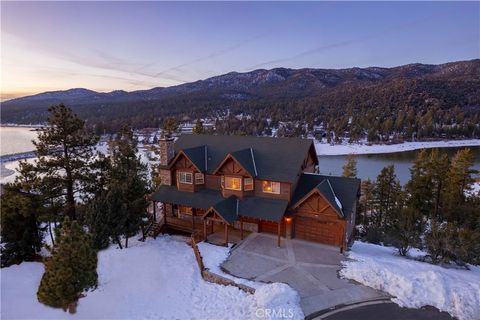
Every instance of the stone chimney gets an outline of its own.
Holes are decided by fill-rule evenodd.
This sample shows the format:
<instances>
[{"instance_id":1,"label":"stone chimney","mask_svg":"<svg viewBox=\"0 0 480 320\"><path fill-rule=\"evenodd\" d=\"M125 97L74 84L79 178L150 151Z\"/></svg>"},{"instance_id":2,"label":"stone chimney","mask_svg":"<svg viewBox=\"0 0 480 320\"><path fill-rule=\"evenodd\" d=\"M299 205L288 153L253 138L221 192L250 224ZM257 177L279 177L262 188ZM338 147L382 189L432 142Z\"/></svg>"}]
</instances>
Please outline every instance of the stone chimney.
<instances>
[{"instance_id":1,"label":"stone chimney","mask_svg":"<svg viewBox=\"0 0 480 320\"><path fill-rule=\"evenodd\" d=\"M167 166L169 163L172 158L173 160L174 154L174 139L170 137L162 137L159 139L160 155L160 165L163 166Z\"/></svg>"},{"instance_id":2,"label":"stone chimney","mask_svg":"<svg viewBox=\"0 0 480 320\"><path fill-rule=\"evenodd\" d=\"M170 137L163 137L163 136L159 139L160 155L160 166L167 166L174 156L174 139ZM172 185L172 179L170 170L165 168L160 168L159 172L160 178L160 185Z\"/></svg>"}]
</instances>

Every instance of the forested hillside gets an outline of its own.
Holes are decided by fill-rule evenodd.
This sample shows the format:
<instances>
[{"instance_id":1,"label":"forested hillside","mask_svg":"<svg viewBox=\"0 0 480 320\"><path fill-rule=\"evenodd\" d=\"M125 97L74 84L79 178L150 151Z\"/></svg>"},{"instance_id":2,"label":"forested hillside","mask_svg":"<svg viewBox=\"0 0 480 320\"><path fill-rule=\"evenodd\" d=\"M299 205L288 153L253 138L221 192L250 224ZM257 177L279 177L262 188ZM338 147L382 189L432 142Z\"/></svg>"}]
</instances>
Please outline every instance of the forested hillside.
<instances>
[{"instance_id":1,"label":"forested hillside","mask_svg":"<svg viewBox=\"0 0 480 320\"><path fill-rule=\"evenodd\" d=\"M352 141L367 137L371 140L393 140L439 138L474 138L480 136L480 63L479 59L436 65L413 64L392 68L355 68L334 70L320 69L290 69L280 68L242 73L234 72L208 79L166 88L157 88L132 92L118 91L103 93L82 89L52 92L6 101L1 106L2 123L38 123L46 120L48 106L63 102L69 106L90 124L95 125L99 131L116 131L125 121L137 128L161 126L165 118L174 116L177 120L225 116L228 109L231 115L217 124L217 131L227 133L263 134L273 128L277 128L279 121L291 123L279 132L283 135L301 135L316 125L323 124L324 130L323 135L333 138L347 134ZM252 117L238 119L232 117L241 113Z\"/></svg>"}]
</instances>

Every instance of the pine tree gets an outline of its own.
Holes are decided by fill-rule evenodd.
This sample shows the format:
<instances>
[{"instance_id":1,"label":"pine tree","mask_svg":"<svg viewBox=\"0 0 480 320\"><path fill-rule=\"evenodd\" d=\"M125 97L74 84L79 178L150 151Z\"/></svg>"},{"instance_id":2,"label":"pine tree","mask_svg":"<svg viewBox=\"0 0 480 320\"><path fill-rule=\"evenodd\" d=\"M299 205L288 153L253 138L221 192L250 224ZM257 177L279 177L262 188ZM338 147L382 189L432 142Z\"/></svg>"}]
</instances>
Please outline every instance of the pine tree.
<instances>
[{"instance_id":1,"label":"pine tree","mask_svg":"<svg viewBox=\"0 0 480 320\"><path fill-rule=\"evenodd\" d=\"M137 155L138 149L136 140L131 129L127 127L123 127L114 140L110 141L109 148L110 158L106 176L105 191L90 203L87 209L87 222L93 234L95 246L100 249L107 247L111 239L122 248L121 237L125 237L125 247L128 247L128 238L136 234L142 226L148 204L145 196L148 190L148 185L146 177L146 167Z\"/></svg>"},{"instance_id":2,"label":"pine tree","mask_svg":"<svg viewBox=\"0 0 480 320\"><path fill-rule=\"evenodd\" d=\"M202 121L199 119L197 119L195 127L193 129L193 133L196 134L202 134L204 133L204 129Z\"/></svg>"},{"instance_id":3,"label":"pine tree","mask_svg":"<svg viewBox=\"0 0 480 320\"><path fill-rule=\"evenodd\" d=\"M166 135L169 136L178 129L178 123L176 119L174 118L166 118L163 124L163 128L165 132Z\"/></svg>"},{"instance_id":4,"label":"pine tree","mask_svg":"<svg viewBox=\"0 0 480 320\"><path fill-rule=\"evenodd\" d=\"M449 169L447 173L447 184L445 190L445 204L446 218L452 221L456 221L462 223L464 222L466 217L462 213L466 200L465 191L469 191L474 180L472 176L478 171L472 169L476 157L470 149L464 149L458 151L453 158Z\"/></svg>"},{"instance_id":5,"label":"pine tree","mask_svg":"<svg viewBox=\"0 0 480 320\"><path fill-rule=\"evenodd\" d=\"M128 247L128 238L136 234L140 228L148 205L145 196L148 190L148 184L146 178L146 166L141 163L140 158L136 155L138 151L137 142L130 128L124 127L110 146L112 168L109 174L109 180L110 188L115 185L120 189L121 200L126 204L126 209L124 215L121 219L123 225L122 228L125 239L125 246Z\"/></svg>"},{"instance_id":6,"label":"pine tree","mask_svg":"<svg viewBox=\"0 0 480 320\"><path fill-rule=\"evenodd\" d=\"M395 173L393 164L382 169L377 178L373 192L375 203L375 223L380 228L384 228L386 221L398 211L399 205L399 198L401 191L400 183Z\"/></svg>"},{"instance_id":7,"label":"pine tree","mask_svg":"<svg viewBox=\"0 0 480 320\"><path fill-rule=\"evenodd\" d=\"M454 259L455 259L455 252L457 251L458 243L458 228L451 223L442 223L432 218L430 226L430 230L426 232L424 240L426 249L433 263L441 263L439 262L447 263Z\"/></svg>"},{"instance_id":8,"label":"pine tree","mask_svg":"<svg viewBox=\"0 0 480 320\"><path fill-rule=\"evenodd\" d=\"M410 248L419 244L421 235L423 230L423 223L422 216L415 209L408 207L402 207L396 215L390 217L388 227L388 233L390 242L398 249L400 255L405 256L408 252Z\"/></svg>"},{"instance_id":9,"label":"pine tree","mask_svg":"<svg viewBox=\"0 0 480 320\"><path fill-rule=\"evenodd\" d=\"M34 260L41 248L42 242L42 236L38 226L38 219L37 215L41 209L35 195L30 195L19 188L18 184L5 184L1 196L1 241L2 245L1 260L1 267L7 266L24 261Z\"/></svg>"},{"instance_id":10,"label":"pine tree","mask_svg":"<svg viewBox=\"0 0 480 320\"><path fill-rule=\"evenodd\" d=\"M429 173L432 185L431 184L433 201L433 207L430 211L430 217L440 217L442 213L443 207L443 201L445 190L447 177L445 173L449 171L450 162L447 153L440 153L437 149L433 149L430 154L430 158Z\"/></svg>"},{"instance_id":11,"label":"pine tree","mask_svg":"<svg viewBox=\"0 0 480 320\"><path fill-rule=\"evenodd\" d=\"M361 196L359 200L360 206L360 210L358 211L362 212L362 222L365 227L367 224L367 218L371 212L373 204L373 193L374 185L370 179L368 179L361 182Z\"/></svg>"},{"instance_id":12,"label":"pine tree","mask_svg":"<svg viewBox=\"0 0 480 320\"><path fill-rule=\"evenodd\" d=\"M36 148L36 154L38 158L34 165L37 175L44 190L49 190L50 197L56 201L65 201L65 212L71 219L76 220L76 196L86 197L95 187L96 177L91 168L94 158L93 150L99 138L86 131L85 122L64 105L59 105L48 108L51 115L49 119L49 126L41 128L37 141L33 141Z\"/></svg>"},{"instance_id":13,"label":"pine tree","mask_svg":"<svg viewBox=\"0 0 480 320\"><path fill-rule=\"evenodd\" d=\"M342 176L345 177L356 178L357 176L357 160L356 160L354 155L353 154L349 154L347 157L347 161L345 165L342 167L343 171Z\"/></svg>"},{"instance_id":14,"label":"pine tree","mask_svg":"<svg viewBox=\"0 0 480 320\"><path fill-rule=\"evenodd\" d=\"M432 178L430 170L430 158L426 150L422 149L417 155L410 170L411 177L406 186L406 188L410 196L408 206L418 211L425 216L429 216L433 206L433 199Z\"/></svg>"},{"instance_id":15,"label":"pine tree","mask_svg":"<svg viewBox=\"0 0 480 320\"><path fill-rule=\"evenodd\" d=\"M63 223L61 229L56 229L56 243L52 249L52 256L45 261L45 272L42 277L37 293L38 300L42 303L52 307L68 309L73 313L77 301L83 291L96 286L98 276L96 271L97 263L97 254L93 247L91 237L80 227L76 221L72 221L67 217Z\"/></svg>"}]
</instances>

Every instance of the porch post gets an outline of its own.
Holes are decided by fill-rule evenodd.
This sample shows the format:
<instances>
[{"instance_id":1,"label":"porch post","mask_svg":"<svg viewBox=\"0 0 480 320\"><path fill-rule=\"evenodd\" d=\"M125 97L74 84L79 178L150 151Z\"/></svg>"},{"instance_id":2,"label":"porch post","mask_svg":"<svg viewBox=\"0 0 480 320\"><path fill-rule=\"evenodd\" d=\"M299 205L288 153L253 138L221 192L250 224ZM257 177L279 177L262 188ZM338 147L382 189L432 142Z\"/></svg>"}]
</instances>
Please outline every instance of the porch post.
<instances>
[{"instance_id":1,"label":"porch post","mask_svg":"<svg viewBox=\"0 0 480 320\"><path fill-rule=\"evenodd\" d=\"M164 202L163 204L163 208L164 222L165 226L167 223L167 203Z\"/></svg>"},{"instance_id":2,"label":"porch post","mask_svg":"<svg viewBox=\"0 0 480 320\"><path fill-rule=\"evenodd\" d=\"M207 232L206 219L204 219L203 224L203 231L204 241L208 240L207 239Z\"/></svg>"},{"instance_id":3,"label":"porch post","mask_svg":"<svg viewBox=\"0 0 480 320\"><path fill-rule=\"evenodd\" d=\"M155 201L151 202L153 203L153 217L154 219L152 220L156 221L156 203Z\"/></svg>"},{"instance_id":4,"label":"porch post","mask_svg":"<svg viewBox=\"0 0 480 320\"><path fill-rule=\"evenodd\" d=\"M277 236L278 234L277 243L278 247L280 247L280 240L281 226L281 222L278 222L278 232Z\"/></svg>"},{"instance_id":5,"label":"porch post","mask_svg":"<svg viewBox=\"0 0 480 320\"><path fill-rule=\"evenodd\" d=\"M225 223L225 243L227 247L228 245L228 225L229 224Z\"/></svg>"},{"instance_id":6,"label":"porch post","mask_svg":"<svg viewBox=\"0 0 480 320\"><path fill-rule=\"evenodd\" d=\"M195 232L195 221L194 216L195 212L195 208L192 208L192 233Z\"/></svg>"},{"instance_id":7,"label":"porch post","mask_svg":"<svg viewBox=\"0 0 480 320\"><path fill-rule=\"evenodd\" d=\"M240 227L241 231L241 239L242 241L244 237L243 222L243 217L240 217L240 223L241 229Z\"/></svg>"}]
</instances>

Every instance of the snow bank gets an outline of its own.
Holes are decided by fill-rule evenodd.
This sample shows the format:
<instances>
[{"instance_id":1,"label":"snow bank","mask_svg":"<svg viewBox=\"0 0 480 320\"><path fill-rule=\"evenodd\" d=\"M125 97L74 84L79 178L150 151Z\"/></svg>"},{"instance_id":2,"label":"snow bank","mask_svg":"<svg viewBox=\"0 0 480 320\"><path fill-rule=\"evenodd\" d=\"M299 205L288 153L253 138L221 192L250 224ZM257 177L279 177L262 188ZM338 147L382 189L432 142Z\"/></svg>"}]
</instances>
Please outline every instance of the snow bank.
<instances>
[{"instance_id":1,"label":"snow bank","mask_svg":"<svg viewBox=\"0 0 480 320\"><path fill-rule=\"evenodd\" d=\"M252 288L257 289L265 285L265 283L252 281L246 279L235 277L230 274L223 271L219 266L229 257L230 248L214 245L204 242L198 243L198 247L201 253L204 265L210 271L221 276L234 281L234 282L248 286Z\"/></svg>"},{"instance_id":2,"label":"snow bank","mask_svg":"<svg viewBox=\"0 0 480 320\"><path fill-rule=\"evenodd\" d=\"M353 261L343 262L343 269L339 272L342 277L354 280L371 287L385 291L394 296L392 300L401 306L415 308L427 305L431 305L460 319L477 319L480 312L480 267L471 266L471 270L448 269L438 266L398 256L394 248L364 243L356 241L348 255ZM412 256L421 256L421 251L415 250Z\"/></svg>"},{"instance_id":3,"label":"snow bank","mask_svg":"<svg viewBox=\"0 0 480 320\"><path fill-rule=\"evenodd\" d=\"M33 262L23 263L19 265L1 269L1 319L175 319L253 319L262 314L264 308L284 309L287 314L292 310L292 319L303 319L303 314L298 304L298 295L290 287L276 284L265 285L254 295L246 293L235 287L218 285L203 281L199 272L192 249L187 244L175 237L163 236L156 239L150 239L143 243L132 239L130 248L121 250L113 246L100 252L98 265L99 285L94 291L88 292L84 298L80 299L76 314L71 315L60 310L47 307L37 302L36 293L44 269L41 263Z\"/></svg>"},{"instance_id":4,"label":"snow bank","mask_svg":"<svg viewBox=\"0 0 480 320\"><path fill-rule=\"evenodd\" d=\"M318 155L322 156L327 155L365 154L393 153L397 152L410 151L419 149L430 148L459 147L480 146L480 139L472 139L468 140L437 141L425 142L406 142L401 144L385 145L377 144L373 145L361 144L351 144L345 143L333 145L316 141L315 146Z\"/></svg>"}]
</instances>

